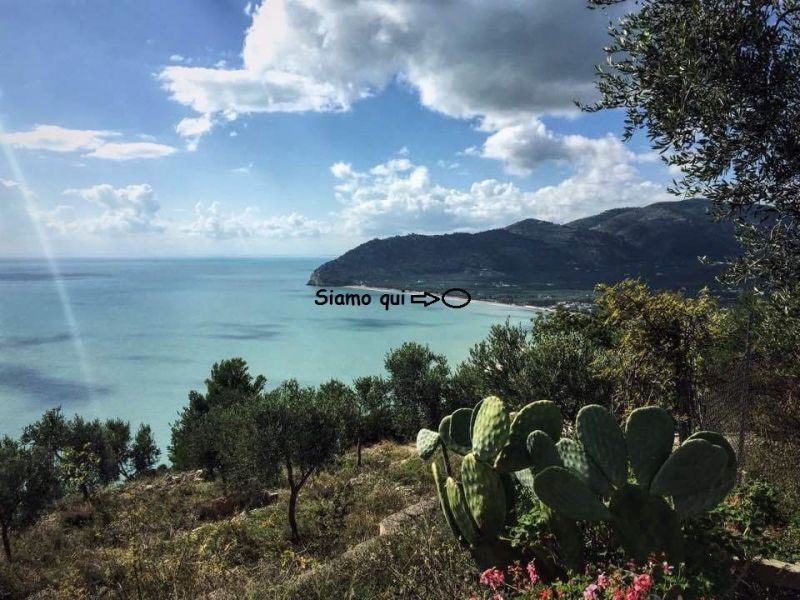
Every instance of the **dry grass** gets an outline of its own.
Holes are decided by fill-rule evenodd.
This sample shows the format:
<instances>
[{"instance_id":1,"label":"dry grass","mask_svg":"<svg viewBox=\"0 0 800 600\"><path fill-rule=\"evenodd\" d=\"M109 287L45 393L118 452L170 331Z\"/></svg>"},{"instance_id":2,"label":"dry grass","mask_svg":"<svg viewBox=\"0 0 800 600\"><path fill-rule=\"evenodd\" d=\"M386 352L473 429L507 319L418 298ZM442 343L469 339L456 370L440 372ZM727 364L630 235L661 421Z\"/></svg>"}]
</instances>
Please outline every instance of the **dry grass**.
<instances>
[{"instance_id":1,"label":"dry grass","mask_svg":"<svg viewBox=\"0 0 800 600\"><path fill-rule=\"evenodd\" d=\"M288 586L299 574L331 561L356 544L377 535L379 520L433 493L429 472L410 446L383 443L365 451L363 467L357 468L350 454L310 481L301 493L297 515L304 543L294 546L288 540L285 493L274 504L213 522L199 522L195 513L196 505L222 493L215 484L197 480L192 474L163 475L100 491L90 508L75 499L64 501L35 525L12 540L18 557L12 565L0 561L0 598L80 599L84 598L179 599L210 598L291 597ZM93 517L89 523L69 525L62 518L65 512L90 509ZM387 558L393 557L393 542L380 545ZM403 547L414 549L413 536ZM399 597L352 595L348 597ZM424 535L435 535L432 527Z\"/></svg>"}]
</instances>

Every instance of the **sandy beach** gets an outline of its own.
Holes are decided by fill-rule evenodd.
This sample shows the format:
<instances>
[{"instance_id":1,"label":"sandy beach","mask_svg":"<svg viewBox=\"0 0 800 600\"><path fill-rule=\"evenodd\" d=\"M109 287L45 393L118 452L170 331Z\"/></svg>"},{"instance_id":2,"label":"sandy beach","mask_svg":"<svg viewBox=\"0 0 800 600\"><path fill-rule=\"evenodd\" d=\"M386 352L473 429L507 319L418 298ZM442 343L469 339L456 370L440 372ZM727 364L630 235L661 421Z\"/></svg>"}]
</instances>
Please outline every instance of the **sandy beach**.
<instances>
[{"instance_id":1,"label":"sandy beach","mask_svg":"<svg viewBox=\"0 0 800 600\"><path fill-rule=\"evenodd\" d=\"M526 305L506 303L490 300L480 300L472 299L469 303L478 303L495 306L529 310L543 312L553 312L555 308L549 307L543 307L531 305ZM357 285L351 285L349 286L342 286L343 288L373 292L390 293L423 294L425 290L404 290L393 288L386 288Z\"/></svg>"}]
</instances>

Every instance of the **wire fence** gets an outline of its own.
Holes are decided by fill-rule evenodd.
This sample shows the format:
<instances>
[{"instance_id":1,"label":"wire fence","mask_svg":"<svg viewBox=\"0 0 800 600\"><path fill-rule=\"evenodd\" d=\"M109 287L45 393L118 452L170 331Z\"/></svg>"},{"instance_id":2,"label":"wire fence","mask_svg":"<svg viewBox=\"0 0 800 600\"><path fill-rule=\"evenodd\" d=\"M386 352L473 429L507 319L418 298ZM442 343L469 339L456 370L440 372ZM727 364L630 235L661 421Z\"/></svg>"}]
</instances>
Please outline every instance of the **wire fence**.
<instances>
[{"instance_id":1,"label":"wire fence","mask_svg":"<svg viewBox=\"0 0 800 600\"><path fill-rule=\"evenodd\" d=\"M780 487L785 496L800 504L800 412L797 395L800 390L800 382L791 375L774 374L759 363L758 358L751 355L749 334L741 355L735 363L720 375L710 391L705 394L700 407L700 424L703 429L719 431L728 439L739 457L741 483L761 479Z\"/></svg>"}]
</instances>

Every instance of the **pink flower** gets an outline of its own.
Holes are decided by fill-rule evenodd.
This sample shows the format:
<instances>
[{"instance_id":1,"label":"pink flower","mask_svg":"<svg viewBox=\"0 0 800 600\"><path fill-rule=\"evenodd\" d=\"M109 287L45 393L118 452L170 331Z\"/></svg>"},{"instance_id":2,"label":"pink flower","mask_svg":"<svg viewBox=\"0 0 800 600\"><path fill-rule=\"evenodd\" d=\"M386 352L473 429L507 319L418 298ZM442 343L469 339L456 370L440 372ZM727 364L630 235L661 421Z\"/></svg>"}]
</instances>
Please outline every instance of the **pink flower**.
<instances>
[{"instance_id":1,"label":"pink flower","mask_svg":"<svg viewBox=\"0 0 800 600\"><path fill-rule=\"evenodd\" d=\"M634 590L637 592L635 593L644 595L649 591L653 584L651 576L645 573L638 575L634 576Z\"/></svg>"},{"instance_id":2,"label":"pink flower","mask_svg":"<svg viewBox=\"0 0 800 600\"><path fill-rule=\"evenodd\" d=\"M612 600L625 600L625 594L622 588L616 587L613 591L613 595Z\"/></svg>"},{"instance_id":3,"label":"pink flower","mask_svg":"<svg viewBox=\"0 0 800 600\"><path fill-rule=\"evenodd\" d=\"M493 567L486 570L480 575L480 583L489 587L493 590L502 585L503 585L505 579L503 571Z\"/></svg>"},{"instance_id":4,"label":"pink flower","mask_svg":"<svg viewBox=\"0 0 800 600\"><path fill-rule=\"evenodd\" d=\"M607 578L605 574L601 572L598 576L596 582L596 584L599 588L604 589L608 584Z\"/></svg>"},{"instance_id":5,"label":"pink flower","mask_svg":"<svg viewBox=\"0 0 800 600\"><path fill-rule=\"evenodd\" d=\"M549 588L545 588L547 589L542 590L539 595L539 600L546 600L551 598L552 596L552 590Z\"/></svg>"},{"instance_id":6,"label":"pink flower","mask_svg":"<svg viewBox=\"0 0 800 600\"><path fill-rule=\"evenodd\" d=\"M628 588L625 594L624 599L625 600L639 600L639 598L637 592L632 588Z\"/></svg>"},{"instance_id":7,"label":"pink flower","mask_svg":"<svg viewBox=\"0 0 800 600\"><path fill-rule=\"evenodd\" d=\"M583 594L584 600L595 600L597 597L596 593L599 588L596 584L589 584L585 589Z\"/></svg>"},{"instance_id":8,"label":"pink flower","mask_svg":"<svg viewBox=\"0 0 800 600\"><path fill-rule=\"evenodd\" d=\"M673 573L674 567L670 565L666 560L662 564L662 568L664 573L668 575L670 575Z\"/></svg>"},{"instance_id":9,"label":"pink flower","mask_svg":"<svg viewBox=\"0 0 800 600\"><path fill-rule=\"evenodd\" d=\"M537 583L539 577L535 567L534 561L530 561L527 566L527 570L530 581L533 584Z\"/></svg>"}]
</instances>

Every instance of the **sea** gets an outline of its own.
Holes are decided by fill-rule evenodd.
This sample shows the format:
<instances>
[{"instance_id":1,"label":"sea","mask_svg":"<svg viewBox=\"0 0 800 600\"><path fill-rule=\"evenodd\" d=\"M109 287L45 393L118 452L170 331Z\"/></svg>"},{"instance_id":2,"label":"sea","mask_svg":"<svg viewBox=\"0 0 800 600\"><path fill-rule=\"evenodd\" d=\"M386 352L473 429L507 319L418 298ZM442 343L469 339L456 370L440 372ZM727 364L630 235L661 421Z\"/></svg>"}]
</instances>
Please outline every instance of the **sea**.
<instances>
[{"instance_id":1,"label":"sea","mask_svg":"<svg viewBox=\"0 0 800 600\"><path fill-rule=\"evenodd\" d=\"M264 374L270 388L291 377L308 386L335 378L349 383L356 377L384 373L383 360L388 351L409 340L423 343L446 356L452 368L467 357L470 347L487 335L492 324L507 321L529 327L540 313L535 310L476 302L456 310L439 302L428 306L405 299L407 304L385 308L380 303L381 292L368 292L372 301L366 306L319 305L316 288L306 285L309 275L325 258L238 258L234 259L61 260L56 264L31 260L0 261L0 435L18 436L25 425L37 419L45 409L60 406L66 415L79 414L91 418L124 418L135 429L141 421L150 424L162 449L169 443L169 424L175 420L191 389L202 390L212 364L224 358L243 357L253 375ZM339 288L337 294L355 291Z\"/></svg>"}]
</instances>

